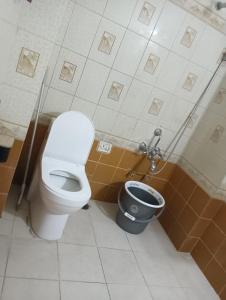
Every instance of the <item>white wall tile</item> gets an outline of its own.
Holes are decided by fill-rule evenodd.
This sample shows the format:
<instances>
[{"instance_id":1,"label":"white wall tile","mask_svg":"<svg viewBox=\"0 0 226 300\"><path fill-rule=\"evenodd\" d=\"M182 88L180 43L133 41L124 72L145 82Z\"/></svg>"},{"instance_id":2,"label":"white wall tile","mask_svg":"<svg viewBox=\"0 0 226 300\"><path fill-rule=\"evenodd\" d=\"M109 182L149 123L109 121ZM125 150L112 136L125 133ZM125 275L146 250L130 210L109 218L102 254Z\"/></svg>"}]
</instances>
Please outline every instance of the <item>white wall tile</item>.
<instances>
[{"instance_id":1,"label":"white wall tile","mask_svg":"<svg viewBox=\"0 0 226 300\"><path fill-rule=\"evenodd\" d=\"M100 21L100 16L80 6L76 5L64 40L63 46L80 54L87 56L89 52L91 46L96 32Z\"/></svg>"},{"instance_id":2,"label":"white wall tile","mask_svg":"<svg viewBox=\"0 0 226 300\"><path fill-rule=\"evenodd\" d=\"M51 87L48 91L47 95L42 111L43 113L54 114L63 113L61 112L69 111L73 100L73 96L54 89L52 88Z\"/></svg>"},{"instance_id":3,"label":"white wall tile","mask_svg":"<svg viewBox=\"0 0 226 300\"><path fill-rule=\"evenodd\" d=\"M51 83L51 87L55 88L70 94L74 94L78 85L80 79L82 74L85 63L85 57L75 53L69 50L62 48L60 52L53 76ZM76 67L74 72L73 79L71 76L72 81L70 82L67 81L62 79L61 72L62 72L62 68L65 62L72 64Z\"/></svg>"},{"instance_id":4,"label":"white wall tile","mask_svg":"<svg viewBox=\"0 0 226 300\"><path fill-rule=\"evenodd\" d=\"M151 84L154 84L164 65L169 52L168 50L151 41L150 40L140 63L137 71L135 75L135 77L141 80Z\"/></svg>"},{"instance_id":5,"label":"white wall tile","mask_svg":"<svg viewBox=\"0 0 226 300\"><path fill-rule=\"evenodd\" d=\"M112 129L117 113L107 108L100 106L98 106L94 115L93 120L95 127L98 130L110 133Z\"/></svg>"},{"instance_id":6,"label":"white wall tile","mask_svg":"<svg viewBox=\"0 0 226 300\"><path fill-rule=\"evenodd\" d=\"M173 44L171 49L178 54L184 56L184 57L189 59L193 54L197 45L203 34L204 28L205 28L205 24L201 21L195 17L189 14L187 14L185 19L177 34L176 38Z\"/></svg>"},{"instance_id":7,"label":"white wall tile","mask_svg":"<svg viewBox=\"0 0 226 300\"><path fill-rule=\"evenodd\" d=\"M2 85L1 88L0 114L0 119L20 125L24 126L28 126L30 119L32 115L35 104L37 97L37 95L6 85ZM17 104L18 102L19 100L19 104Z\"/></svg>"},{"instance_id":8,"label":"white wall tile","mask_svg":"<svg viewBox=\"0 0 226 300\"><path fill-rule=\"evenodd\" d=\"M124 99L127 93L127 92L132 80L132 78L119 72L112 70L110 74L106 84L102 95L100 100L100 104L111 109L118 111L120 107L120 106ZM119 90L115 92L115 96L111 94L112 90L111 89L115 88L115 84L117 85L119 82ZM121 88L120 90L120 86L121 84ZM117 96L118 93L118 98Z\"/></svg>"},{"instance_id":9,"label":"white wall tile","mask_svg":"<svg viewBox=\"0 0 226 300\"><path fill-rule=\"evenodd\" d=\"M118 0L109 0L107 3L106 10L105 8L104 16L112 20L117 23L122 24L120 25L126 26L128 25L135 6L137 1L138 0L122 0L124 1Z\"/></svg>"},{"instance_id":10,"label":"white wall tile","mask_svg":"<svg viewBox=\"0 0 226 300\"><path fill-rule=\"evenodd\" d=\"M147 44L147 40L144 38L132 32L128 31L127 31L120 47L114 63L113 68L120 71L132 76L133 76L138 66L142 56Z\"/></svg>"},{"instance_id":11,"label":"white wall tile","mask_svg":"<svg viewBox=\"0 0 226 300\"><path fill-rule=\"evenodd\" d=\"M56 38L56 43L61 45L63 42L67 29L73 13L75 5L73 2L74 1L69 0L64 13L62 20L61 25L58 30L58 32Z\"/></svg>"},{"instance_id":12,"label":"white wall tile","mask_svg":"<svg viewBox=\"0 0 226 300\"><path fill-rule=\"evenodd\" d=\"M198 42L193 55L191 58L192 61L210 70L210 71L214 71L216 68L219 62L220 57L222 52L225 47L226 39L224 35L218 32L214 29L208 26L204 31L204 32L201 38Z\"/></svg>"},{"instance_id":13,"label":"white wall tile","mask_svg":"<svg viewBox=\"0 0 226 300\"><path fill-rule=\"evenodd\" d=\"M89 102L79 98L75 97L72 104L71 109L72 110L79 111L83 113L84 113L91 121L93 117L96 109L96 104Z\"/></svg>"},{"instance_id":14,"label":"white wall tile","mask_svg":"<svg viewBox=\"0 0 226 300\"><path fill-rule=\"evenodd\" d=\"M152 35L151 40L154 41L167 48L170 49L176 37L178 30L181 26L186 14L186 12L180 8L169 2L167 2L155 27L154 31Z\"/></svg>"},{"instance_id":15,"label":"white wall tile","mask_svg":"<svg viewBox=\"0 0 226 300\"><path fill-rule=\"evenodd\" d=\"M77 94L80 97L88 100L95 103L98 103L105 84L108 77L109 71L110 69L104 66L90 60L88 60L86 65L80 82L78 87Z\"/></svg>"},{"instance_id":16,"label":"white wall tile","mask_svg":"<svg viewBox=\"0 0 226 300\"><path fill-rule=\"evenodd\" d=\"M154 88L152 91L151 95L149 96L145 106L141 114L140 113L140 118L145 121L150 122L153 124L157 125L159 122L159 121L168 109L170 105L170 103L172 96L171 94L157 88ZM156 99L160 100L161 104L161 107L158 113L151 112L150 109L153 104L153 100L154 102Z\"/></svg>"},{"instance_id":17,"label":"white wall tile","mask_svg":"<svg viewBox=\"0 0 226 300\"><path fill-rule=\"evenodd\" d=\"M107 0L73 0L73 1L78 3L84 6L85 6L90 9L93 10L98 13L102 14L105 8Z\"/></svg>"},{"instance_id":18,"label":"white wall tile","mask_svg":"<svg viewBox=\"0 0 226 300\"><path fill-rule=\"evenodd\" d=\"M129 25L129 29L130 29L147 38L150 38L160 14L165 1L166 0L151 0L147 1L139 0L137 3L136 7Z\"/></svg>"},{"instance_id":19,"label":"white wall tile","mask_svg":"<svg viewBox=\"0 0 226 300\"><path fill-rule=\"evenodd\" d=\"M104 18L101 22L97 33L92 46L89 57L95 60L108 66L112 65L125 32L125 28L105 19ZM104 34L110 34L110 35L113 40L111 44L112 45L110 45L106 43L108 41L105 41L105 46L106 50L110 50L107 52L103 52L100 48L102 38Z\"/></svg>"},{"instance_id":20,"label":"white wall tile","mask_svg":"<svg viewBox=\"0 0 226 300\"><path fill-rule=\"evenodd\" d=\"M137 123L132 135L131 138L135 141L139 143L141 142L145 142L148 143L152 137L153 135L154 129L155 131L156 126L150 123L146 122L142 121L144 120L139 120Z\"/></svg>"},{"instance_id":21,"label":"white wall tile","mask_svg":"<svg viewBox=\"0 0 226 300\"><path fill-rule=\"evenodd\" d=\"M170 53L166 60L164 65L156 82L156 86L157 86L165 90L167 90L171 92L175 89L185 69L187 62L186 60L173 53Z\"/></svg>"},{"instance_id":22,"label":"white wall tile","mask_svg":"<svg viewBox=\"0 0 226 300\"><path fill-rule=\"evenodd\" d=\"M9 23L16 25L17 25L19 18L21 12L24 7L25 5L26 7L26 3L22 3L21 1L17 1L11 0L7 1L1 0L0 3L0 17L4 20L5 20ZM27 5L29 5L28 2Z\"/></svg>"},{"instance_id":23,"label":"white wall tile","mask_svg":"<svg viewBox=\"0 0 226 300\"><path fill-rule=\"evenodd\" d=\"M120 111L121 112L130 116L138 118L143 110L144 107L151 95L152 90L152 86L146 84L136 80L134 80L131 85L129 89L128 93L124 101L121 106Z\"/></svg>"},{"instance_id":24,"label":"white wall tile","mask_svg":"<svg viewBox=\"0 0 226 300\"><path fill-rule=\"evenodd\" d=\"M45 84L45 85L49 86L52 79L56 64L57 64L58 57L60 52L60 46L55 44L53 47L53 48L50 59L48 65L48 70L46 79Z\"/></svg>"},{"instance_id":25,"label":"white wall tile","mask_svg":"<svg viewBox=\"0 0 226 300\"><path fill-rule=\"evenodd\" d=\"M130 139L132 136L137 120L131 117L129 117L123 114L118 114L112 129L112 133L117 136L127 139Z\"/></svg>"}]
</instances>

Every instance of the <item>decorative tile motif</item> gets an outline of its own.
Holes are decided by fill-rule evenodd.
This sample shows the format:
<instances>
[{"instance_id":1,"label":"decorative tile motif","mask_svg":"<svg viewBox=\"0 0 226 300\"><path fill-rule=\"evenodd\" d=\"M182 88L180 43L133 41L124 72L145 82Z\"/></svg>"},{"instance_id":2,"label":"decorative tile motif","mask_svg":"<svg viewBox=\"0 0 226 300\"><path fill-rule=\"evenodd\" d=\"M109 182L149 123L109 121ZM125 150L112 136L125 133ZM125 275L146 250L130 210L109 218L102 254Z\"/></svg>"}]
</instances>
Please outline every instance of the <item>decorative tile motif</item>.
<instances>
[{"instance_id":1,"label":"decorative tile motif","mask_svg":"<svg viewBox=\"0 0 226 300\"><path fill-rule=\"evenodd\" d=\"M24 48L22 48L19 58L16 71L26 76L33 78L35 74L36 69L38 62L40 54L37 52Z\"/></svg>"},{"instance_id":2,"label":"decorative tile motif","mask_svg":"<svg viewBox=\"0 0 226 300\"><path fill-rule=\"evenodd\" d=\"M106 32L104 32L99 45L98 50L107 54L110 55L112 48L116 38L116 36L110 33L105 31Z\"/></svg>"},{"instance_id":3,"label":"decorative tile motif","mask_svg":"<svg viewBox=\"0 0 226 300\"><path fill-rule=\"evenodd\" d=\"M225 89L220 89L217 94L214 100L214 103L219 104L223 103L224 99L225 99L226 91Z\"/></svg>"},{"instance_id":4,"label":"decorative tile motif","mask_svg":"<svg viewBox=\"0 0 226 300\"><path fill-rule=\"evenodd\" d=\"M65 61L64 61L59 78L61 80L71 83L73 80L77 66L69 62Z\"/></svg>"},{"instance_id":5,"label":"decorative tile motif","mask_svg":"<svg viewBox=\"0 0 226 300\"><path fill-rule=\"evenodd\" d=\"M161 110L164 103L165 102L157 98L154 98L150 107L148 111L148 113L154 115L158 116Z\"/></svg>"},{"instance_id":6,"label":"decorative tile motif","mask_svg":"<svg viewBox=\"0 0 226 300\"><path fill-rule=\"evenodd\" d=\"M224 127L220 125L217 125L212 134L210 138L210 140L214 143L218 143L224 132Z\"/></svg>"},{"instance_id":7,"label":"decorative tile motif","mask_svg":"<svg viewBox=\"0 0 226 300\"><path fill-rule=\"evenodd\" d=\"M109 98L115 101L119 101L120 96L124 87L124 85L118 82L113 82L110 89L108 94L108 98Z\"/></svg>"},{"instance_id":8,"label":"decorative tile motif","mask_svg":"<svg viewBox=\"0 0 226 300\"><path fill-rule=\"evenodd\" d=\"M155 7L151 4L150 3L145 1L142 7L140 14L139 13L138 21L143 24L148 26L150 23L152 18L155 11Z\"/></svg>"},{"instance_id":9,"label":"decorative tile motif","mask_svg":"<svg viewBox=\"0 0 226 300\"><path fill-rule=\"evenodd\" d=\"M191 91L193 88L198 78L198 76L192 73L189 73L187 76L183 85L183 88L189 91Z\"/></svg>"},{"instance_id":10,"label":"decorative tile motif","mask_svg":"<svg viewBox=\"0 0 226 300\"><path fill-rule=\"evenodd\" d=\"M157 56L151 53L148 58L146 63L144 67L144 71L149 72L147 73L153 74L155 71L160 61L160 58Z\"/></svg>"},{"instance_id":11,"label":"decorative tile motif","mask_svg":"<svg viewBox=\"0 0 226 300\"><path fill-rule=\"evenodd\" d=\"M186 30L182 38L180 43L184 46L188 48L190 48L191 47L194 40L196 36L197 32L196 30L189 26L186 29Z\"/></svg>"},{"instance_id":12,"label":"decorative tile motif","mask_svg":"<svg viewBox=\"0 0 226 300\"><path fill-rule=\"evenodd\" d=\"M209 9L209 7L206 7L199 3L195 0L172 0L170 1L180 6L191 13L195 16L221 32L225 33L225 30L226 20Z\"/></svg>"}]
</instances>

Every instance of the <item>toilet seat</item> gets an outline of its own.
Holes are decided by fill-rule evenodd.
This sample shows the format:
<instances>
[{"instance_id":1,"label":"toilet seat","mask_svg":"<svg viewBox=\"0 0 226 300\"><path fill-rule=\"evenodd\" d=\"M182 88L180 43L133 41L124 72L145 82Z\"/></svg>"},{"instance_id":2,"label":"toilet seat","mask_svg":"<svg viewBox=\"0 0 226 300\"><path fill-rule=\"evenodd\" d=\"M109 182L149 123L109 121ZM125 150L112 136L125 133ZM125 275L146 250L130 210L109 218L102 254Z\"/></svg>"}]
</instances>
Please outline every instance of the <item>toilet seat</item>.
<instances>
[{"instance_id":1,"label":"toilet seat","mask_svg":"<svg viewBox=\"0 0 226 300\"><path fill-rule=\"evenodd\" d=\"M91 192L88 180L85 173L85 167L82 165L76 164L46 156L42 157L41 170L41 178L42 182L41 183L44 188L56 196L56 200L59 204L71 207L76 206L76 202L80 202L91 197ZM61 188L56 184L55 185L51 177L51 172L55 171L60 171L71 174L73 176L78 179L81 187L79 191L69 191L65 189Z\"/></svg>"}]
</instances>

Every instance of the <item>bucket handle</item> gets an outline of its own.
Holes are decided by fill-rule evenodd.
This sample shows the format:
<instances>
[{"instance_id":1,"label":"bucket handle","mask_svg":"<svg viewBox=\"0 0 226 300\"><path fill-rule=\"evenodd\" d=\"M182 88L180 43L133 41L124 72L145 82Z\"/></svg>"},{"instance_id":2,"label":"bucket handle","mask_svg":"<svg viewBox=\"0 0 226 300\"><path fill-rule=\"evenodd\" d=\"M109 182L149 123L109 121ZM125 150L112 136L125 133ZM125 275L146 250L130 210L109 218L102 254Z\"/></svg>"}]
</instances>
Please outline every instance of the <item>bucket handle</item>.
<instances>
[{"instance_id":1,"label":"bucket handle","mask_svg":"<svg viewBox=\"0 0 226 300\"><path fill-rule=\"evenodd\" d=\"M138 219L130 214L125 210L123 208L121 204L120 198L123 186L122 186L120 190L119 189L118 198L118 204L119 208L123 214L123 215L129 219L134 222L141 223L148 223L154 219L158 219L162 214L165 208L165 206L163 206L159 213L157 214L159 215L153 216L151 218L143 220L142 219Z\"/></svg>"}]
</instances>

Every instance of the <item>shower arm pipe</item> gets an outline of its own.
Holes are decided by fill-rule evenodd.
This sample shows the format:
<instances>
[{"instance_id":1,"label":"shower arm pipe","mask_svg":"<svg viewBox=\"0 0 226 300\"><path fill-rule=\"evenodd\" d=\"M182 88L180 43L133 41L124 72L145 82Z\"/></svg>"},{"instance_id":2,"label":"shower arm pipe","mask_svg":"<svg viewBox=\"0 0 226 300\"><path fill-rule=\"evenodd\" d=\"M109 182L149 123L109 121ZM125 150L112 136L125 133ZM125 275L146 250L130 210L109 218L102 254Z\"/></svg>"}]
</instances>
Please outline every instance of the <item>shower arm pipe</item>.
<instances>
[{"instance_id":1,"label":"shower arm pipe","mask_svg":"<svg viewBox=\"0 0 226 300\"><path fill-rule=\"evenodd\" d=\"M176 147L184 133L193 115L197 109L203 98L211 83L219 69L223 61L225 61L226 57L226 53L225 52L222 56L222 58L216 69L211 77L203 91L199 97L199 98L193 107L185 120L179 128L172 140L167 147L164 152L163 156L164 158L166 154L169 150L175 141L175 143L173 147L167 156L167 157L162 167L157 171L151 174L155 175L159 174L165 167L168 162L168 161Z\"/></svg>"},{"instance_id":2,"label":"shower arm pipe","mask_svg":"<svg viewBox=\"0 0 226 300\"><path fill-rule=\"evenodd\" d=\"M28 173L30 165L31 157L33 149L35 137L37 129L38 119L40 114L42 99L43 97L44 87L48 71L48 67L47 66L41 85L40 91L38 97L38 101L37 111L35 115L35 120L32 135L31 141L28 153L28 156L26 164L25 171L22 184L21 187L20 195L19 196L16 205L16 210L18 210L21 205L25 190L26 186L27 176L28 178Z\"/></svg>"}]
</instances>

